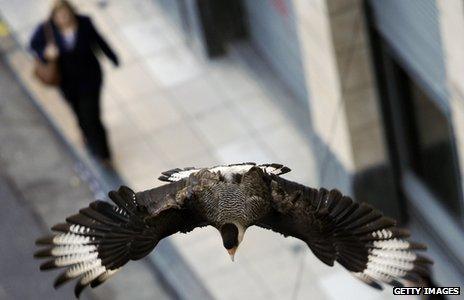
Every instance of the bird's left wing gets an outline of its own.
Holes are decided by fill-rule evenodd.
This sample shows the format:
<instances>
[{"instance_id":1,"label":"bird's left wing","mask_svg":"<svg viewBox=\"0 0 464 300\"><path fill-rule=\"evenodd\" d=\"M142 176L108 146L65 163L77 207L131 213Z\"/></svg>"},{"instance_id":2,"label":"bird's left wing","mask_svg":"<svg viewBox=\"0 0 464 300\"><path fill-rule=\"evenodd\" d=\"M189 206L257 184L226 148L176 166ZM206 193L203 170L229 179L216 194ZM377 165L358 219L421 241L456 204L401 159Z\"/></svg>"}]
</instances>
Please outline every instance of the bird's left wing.
<instances>
[{"instance_id":1,"label":"bird's left wing","mask_svg":"<svg viewBox=\"0 0 464 300\"><path fill-rule=\"evenodd\" d=\"M277 176L267 175L273 208L270 213L255 225L272 230L287 236L292 236L304 241L318 258L328 265L333 266L335 260L364 282L376 288L382 288L380 282L396 285L402 285L407 281L420 284L423 278L428 277L428 265L432 262L415 251L426 249L423 245L406 240L409 235L407 231L397 228L394 221L385 217L377 210L366 204L354 202L351 198L344 196L337 190L313 189L284 179Z\"/></svg>"},{"instance_id":2,"label":"bird's left wing","mask_svg":"<svg viewBox=\"0 0 464 300\"><path fill-rule=\"evenodd\" d=\"M79 213L67 218L65 223L56 225L51 229L56 232L54 235L37 240L37 244L45 247L35 253L35 257L50 259L41 265L41 270L65 268L64 272L57 277L54 285L57 287L75 278L79 278L75 288L75 295L78 296L87 285L94 287L102 283L115 273L130 260L137 260L147 255L157 244L161 239L177 232L188 232L197 227L208 225L195 209L192 203L196 189L201 189L215 180L210 173L201 172L196 176L192 176L187 179L142 192L136 193L124 186L117 191L110 192L109 196L115 205L102 201L92 202L87 208L81 209Z\"/></svg>"}]
</instances>

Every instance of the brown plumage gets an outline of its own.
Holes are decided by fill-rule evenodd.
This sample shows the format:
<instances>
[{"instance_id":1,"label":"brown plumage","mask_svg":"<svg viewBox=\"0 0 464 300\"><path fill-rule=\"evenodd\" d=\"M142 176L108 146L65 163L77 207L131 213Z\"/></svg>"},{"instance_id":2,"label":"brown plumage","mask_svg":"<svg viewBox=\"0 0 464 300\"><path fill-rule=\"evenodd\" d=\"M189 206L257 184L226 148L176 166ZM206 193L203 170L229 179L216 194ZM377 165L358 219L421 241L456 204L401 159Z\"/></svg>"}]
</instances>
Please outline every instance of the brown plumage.
<instances>
[{"instance_id":1,"label":"brown plumage","mask_svg":"<svg viewBox=\"0 0 464 300\"><path fill-rule=\"evenodd\" d=\"M171 183L149 190L136 193L126 187L110 192L109 196L116 206L104 201L95 201L77 214L66 219L66 223L55 225L52 229L56 234L50 237L39 239L36 244L47 246L34 255L39 258L50 258L40 266L42 270L63 267L67 269L54 281L57 287L75 278L79 278L74 291L77 297L87 285L94 287L106 280L130 260L137 260L150 253L160 240L177 232L186 233L196 228L211 225L220 232L225 247L232 259L248 227L255 225L303 240L319 259L331 267L336 261L364 282L376 288L381 288L381 282L399 286L409 281L420 285L422 277L428 276L428 266L432 261L417 254L417 250L426 249L423 245L407 241L407 231L396 228L394 221L385 217L378 211L366 204L356 203L336 190L314 189L284 179L279 176L291 170L277 163L256 166L253 162L202 169L189 168L171 170L163 173L160 179Z\"/></svg>"}]
</instances>

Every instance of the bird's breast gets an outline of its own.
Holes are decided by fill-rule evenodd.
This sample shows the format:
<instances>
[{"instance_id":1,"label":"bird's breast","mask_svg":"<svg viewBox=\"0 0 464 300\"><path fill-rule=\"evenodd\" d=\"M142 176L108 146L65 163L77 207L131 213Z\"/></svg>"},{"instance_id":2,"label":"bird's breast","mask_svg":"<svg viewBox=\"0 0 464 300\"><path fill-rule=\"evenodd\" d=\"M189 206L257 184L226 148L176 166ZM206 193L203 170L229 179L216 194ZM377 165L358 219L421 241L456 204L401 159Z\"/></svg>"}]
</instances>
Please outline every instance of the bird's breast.
<instances>
[{"instance_id":1,"label":"bird's breast","mask_svg":"<svg viewBox=\"0 0 464 300\"><path fill-rule=\"evenodd\" d=\"M201 196L202 210L205 216L210 222L218 224L223 224L227 222L232 222L234 221L242 223L246 220L246 202L247 198L245 193L239 186L235 184L222 183L214 186L204 192Z\"/></svg>"}]
</instances>

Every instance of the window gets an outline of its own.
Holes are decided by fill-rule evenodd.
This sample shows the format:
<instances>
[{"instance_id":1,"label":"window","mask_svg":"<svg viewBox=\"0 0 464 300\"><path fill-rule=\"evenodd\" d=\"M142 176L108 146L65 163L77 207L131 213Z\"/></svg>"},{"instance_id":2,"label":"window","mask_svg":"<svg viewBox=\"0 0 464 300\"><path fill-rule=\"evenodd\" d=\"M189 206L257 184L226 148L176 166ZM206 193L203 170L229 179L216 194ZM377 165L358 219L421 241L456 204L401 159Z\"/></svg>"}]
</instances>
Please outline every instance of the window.
<instances>
[{"instance_id":1,"label":"window","mask_svg":"<svg viewBox=\"0 0 464 300\"><path fill-rule=\"evenodd\" d=\"M454 146L452 129L449 118L439 106L425 94L425 93L417 84L410 80L409 83L409 98L411 111L404 116L411 119L412 131L414 138L411 142L411 165L414 172L425 184L436 197L437 200L447 209L450 214L459 220L461 213L460 197L459 194L460 190L458 176L459 178Z\"/></svg>"}]
</instances>

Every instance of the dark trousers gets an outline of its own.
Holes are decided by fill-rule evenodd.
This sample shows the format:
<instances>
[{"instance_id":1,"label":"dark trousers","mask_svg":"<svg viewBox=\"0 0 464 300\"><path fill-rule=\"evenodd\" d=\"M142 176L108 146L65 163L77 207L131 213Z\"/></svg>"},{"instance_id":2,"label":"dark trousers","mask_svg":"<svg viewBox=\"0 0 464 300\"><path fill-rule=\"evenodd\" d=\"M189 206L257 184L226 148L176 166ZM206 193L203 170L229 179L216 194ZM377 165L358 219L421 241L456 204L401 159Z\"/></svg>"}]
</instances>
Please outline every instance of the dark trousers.
<instances>
[{"instance_id":1,"label":"dark trousers","mask_svg":"<svg viewBox=\"0 0 464 300\"><path fill-rule=\"evenodd\" d=\"M100 89L94 89L92 90L75 92L63 91L64 96L71 106L77 118L78 122L86 141L86 143L89 149L93 154L102 159L109 159L111 155L108 144L106 132L100 118Z\"/></svg>"}]
</instances>

